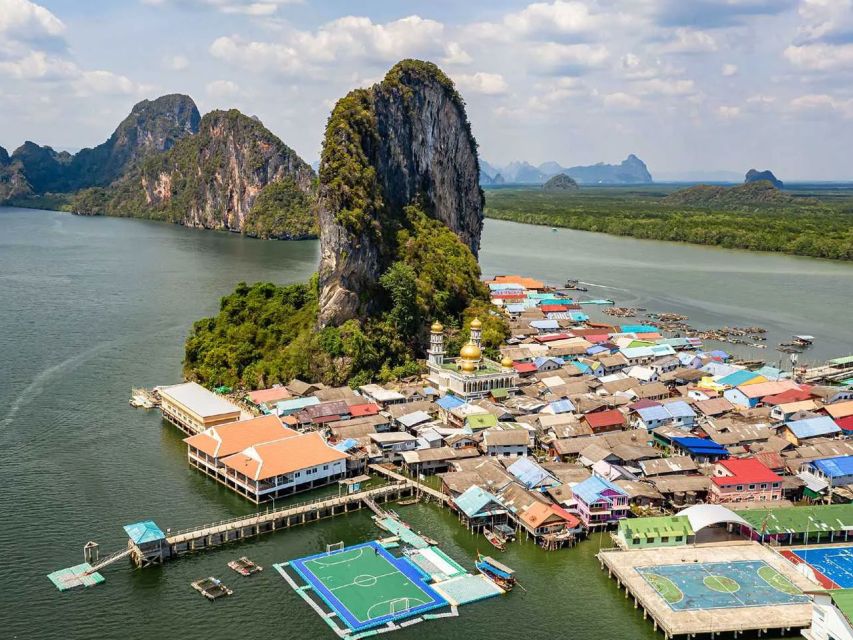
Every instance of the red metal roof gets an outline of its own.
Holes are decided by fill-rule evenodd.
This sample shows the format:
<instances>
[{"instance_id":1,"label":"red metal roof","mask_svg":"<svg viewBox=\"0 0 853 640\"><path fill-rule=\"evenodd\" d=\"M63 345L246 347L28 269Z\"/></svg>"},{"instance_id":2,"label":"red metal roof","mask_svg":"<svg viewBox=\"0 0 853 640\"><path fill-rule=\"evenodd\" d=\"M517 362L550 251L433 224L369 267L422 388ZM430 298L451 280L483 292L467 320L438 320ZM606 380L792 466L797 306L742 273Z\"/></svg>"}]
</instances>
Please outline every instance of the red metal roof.
<instances>
[{"instance_id":1,"label":"red metal roof","mask_svg":"<svg viewBox=\"0 0 853 640\"><path fill-rule=\"evenodd\" d=\"M540 310L544 313L552 313L565 312L569 309L564 305L541 305Z\"/></svg>"},{"instance_id":2,"label":"red metal roof","mask_svg":"<svg viewBox=\"0 0 853 640\"><path fill-rule=\"evenodd\" d=\"M835 423L843 430L849 432L853 432L853 415L842 418L834 419Z\"/></svg>"},{"instance_id":3,"label":"red metal roof","mask_svg":"<svg viewBox=\"0 0 853 640\"><path fill-rule=\"evenodd\" d=\"M557 333L555 334L551 334L536 336L534 338L537 342L542 343L550 342L554 341L568 339L572 337L566 333Z\"/></svg>"},{"instance_id":4,"label":"red metal roof","mask_svg":"<svg viewBox=\"0 0 853 640\"><path fill-rule=\"evenodd\" d=\"M514 363L513 368L519 373L531 373L536 372L537 368L534 363Z\"/></svg>"},{"instance_id":5,"label":"red metal roof","mask_svg":"<svg viewBox=\"0 0 853 640\"><path fill-rule=\"evenodd\" d=\"M781 482L782 478L758 460L754 458L730 458L716 463L732 474L731 476L715 476L711 479L716 485L721 486L774 482Z\"/></svg>"},{"instance_id":6,"label":"red metal roof","mask_svg":"<svg viewBox=\"0 0 853 640\"><path fill-rule=\"evenodd\" d=\"M362 417L375 415L379 413L379 406L374 403L368 403L364 404L350 405L350 414L353 418L358 417Z\"/></svg>"},{"instance_id":7,"label":"red metal roof","mask_svg":"<svg viewBox=\"0 0 853 640\"><path fill-rule=\"evenodd\" d=\"M587 414L584 416L590 426L590 427L597 428L624 424L624 415L618 410L612 409L599 412Z\"/></svg>"},{"instance_id":8,"label":"red metal roof","mask_svg":"<svg viewBox=\"0 0 853 640\"><path fill-rule=\"evenodd\" d=\"M802 401L811 398L811 395L809 391L800 389L790 389L778 394L764 397L762 402L766 405L776 405Z\"/></svg>"}]
</instances>

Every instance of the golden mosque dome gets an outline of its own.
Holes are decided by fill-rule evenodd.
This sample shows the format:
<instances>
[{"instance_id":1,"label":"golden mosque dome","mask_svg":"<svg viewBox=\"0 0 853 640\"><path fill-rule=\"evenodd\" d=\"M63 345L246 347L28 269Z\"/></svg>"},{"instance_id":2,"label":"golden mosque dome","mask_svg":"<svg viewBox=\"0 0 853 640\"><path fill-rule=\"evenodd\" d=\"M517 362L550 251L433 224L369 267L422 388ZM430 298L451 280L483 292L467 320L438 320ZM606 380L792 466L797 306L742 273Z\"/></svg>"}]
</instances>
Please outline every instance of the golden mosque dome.
<instances>
[{"instance_id":1,"label":"golden mosque dome","mask_svg":"<svg viewBox=\"0 0 853 640\"><path fill-rule=\"evenodd\" d=\"M439 333L443 332L444 328L442 324L440 322L436 321L431 325L431 332L434 333Z\"/></svg>"},{"instance_id":2,"label":"golden mosque dome","mask_svg":"<svg viewBox=\"0 0 853 640\"><path fill-rule=\"evenodd\" d=\"M463 360L474 361L478 361L482 358L481 349L471 341L463 346L460 352L460 356Z\"/></svg>"},{"instance_id":3,"label":"golden mosque dome","mask_svg":"<svg viewBox=\"0 0 853 640\"><path fill-rule=\"evenodd\" d=\"M477 367L476 362L469 360L463 360L460 367L463 372L470 373L476 371Z\"/></svg>"},{"instance_id":4,"label":"golden mosque dome","mask_svg":"<svg viewBox=\"0 0 853 640\"><path fill-rule=\"evenodd\" d=\"M470 326L473 329L479 329L483 326L479 318L475 318L471 323Z\"/></svg>"},{"instance_id":5,"label":"golden mosque dome","mask_svg":"<svg viewBox=\"0 0 853 640\"><path fill-rule=\"evenodd\" d=\"M513 360L507 356L505 356L501 361L501 366L505 368L511 368L513 365Z\"/></svg>"}]
</instances>

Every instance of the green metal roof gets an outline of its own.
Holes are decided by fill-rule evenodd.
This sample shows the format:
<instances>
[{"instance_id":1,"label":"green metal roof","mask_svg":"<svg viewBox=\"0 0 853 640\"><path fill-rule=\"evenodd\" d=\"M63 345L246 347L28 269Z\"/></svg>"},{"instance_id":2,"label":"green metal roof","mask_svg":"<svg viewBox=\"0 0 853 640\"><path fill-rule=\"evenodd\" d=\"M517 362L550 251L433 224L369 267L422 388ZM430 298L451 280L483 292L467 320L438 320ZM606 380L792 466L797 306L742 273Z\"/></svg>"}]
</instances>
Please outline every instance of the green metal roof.
<instances>
[{"instance_id":1,"label":"green metal roof","mask_svg":"<svg viewBox=\"0 0 853 640\"><path fill-rule=\"evenodd\" d=\"M843 589L831 590L827 592L831 597L835 606L839 609L849 622L853 623L853 589Z\"/></svg>"},{"instance_id":2,"label":"green metal roof","mask_svg":"<svg viewBox=\"0 0 853 640\"><path fill-rule=\"evenodd\" d=\"M842 357L830 360L829 359L829 364L834 365L844 365L853 364L853 355L849 355L851 356Z\"/></svg>"},{"instance_id":3,"label":"green metal roof","mask_svg":"<svg viewBox=\"0 0 853 640\"><path fill-rule=\"evenodd\" d=\"M634 518L624 519L619 522L619 529L625 539L636 537L655 538L662 536L689 536L695 534L687 516L661 516L657 517Z\"/></svg>"},{"instance_id":4,"label":"green metal roof","mask_svg":"<svg viewBox=\"0 0 853 640\"><path fill-rule=\"evenodd\" d=\"M756 532L769 534L788 533L799 534L807 532L814 533L821 532L840 531L847 527L853 527L853 506L843 504L795 507L785 507L766 509L745 510L738 513L755 528Z\"/></svg>"}]
</instances>

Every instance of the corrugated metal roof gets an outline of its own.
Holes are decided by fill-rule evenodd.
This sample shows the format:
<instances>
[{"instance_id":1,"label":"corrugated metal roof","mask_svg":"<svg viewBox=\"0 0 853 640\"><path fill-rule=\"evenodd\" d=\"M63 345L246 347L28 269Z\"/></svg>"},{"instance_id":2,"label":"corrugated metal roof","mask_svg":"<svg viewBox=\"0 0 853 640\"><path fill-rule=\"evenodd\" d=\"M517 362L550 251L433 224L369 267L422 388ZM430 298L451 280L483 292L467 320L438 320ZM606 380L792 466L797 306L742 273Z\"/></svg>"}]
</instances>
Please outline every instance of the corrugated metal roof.
<instances>
[{"instance_id":1,"label":"corrugated metal roof","mask_svg":"<svg viewBox=\"0 0 853 640\"><path fill-rule=\"evenodd\" d=\"M814 437L839 432L840 428L829 416L820 416L820 417L788 422L786 424L789 429L798 439Z\"/></svg>"},{"instance_id":2,"label":"corrugated metal roof","mask_svg":"<svg viewBox=\"0 0 853 640\"><path fill-rule=\"evenodd\" d=\"M451 395L446 395L435 402L440 407L448 411L452 410L456 408L465 404L465 401L455 396Z\"/></svg>"},{"instance_id":3,"label":"corrugated metal roof","mask_svg":"<svg viewBox=\"0 0 853 640\"><path fill-rule=\"evenodd\" d=\"M590 504L602 498L602 494L608 490L613 491L623 496L627 496L627 494L623 489L611 482L597 476L593 476L573 486L572 491L574 496L581 499L585 504Z\"/></svg>"},{"instance_id":4,"label":"corrugated metal roof","mask_svg":"<svg viewBox=\"0 0 853 640\"><path fill-rule=\"evenodd\" d=\"M673 443L677 444L681 448L692 454L703 455L728 455L728 451L724 446L720 445L713 441L695 437L677 437L672 439Z\"/></svg>"},{"instance_id":5,"label":"corrugated metal roof","mask_svg":"<svg viewBox=\"0 0 853 640\"><path fill-rule=\"evenodd\" d=\"M819 470L826 475L830 477L837 477L853 475L853 455L834 458L814 460L812 464Z\"/></svg>"},{"instance_id":6,"label":"corrugated metal roof","mask_svg":"<svg viewBox=\"0 0 853 640\"><path fill-rule=\"evenodd\" d=\"M160 540L165 539L165 534L153 521L149 520L127 525L123 527L129 537L134 544L143 544Z\"/></svg>"}]
</instances>

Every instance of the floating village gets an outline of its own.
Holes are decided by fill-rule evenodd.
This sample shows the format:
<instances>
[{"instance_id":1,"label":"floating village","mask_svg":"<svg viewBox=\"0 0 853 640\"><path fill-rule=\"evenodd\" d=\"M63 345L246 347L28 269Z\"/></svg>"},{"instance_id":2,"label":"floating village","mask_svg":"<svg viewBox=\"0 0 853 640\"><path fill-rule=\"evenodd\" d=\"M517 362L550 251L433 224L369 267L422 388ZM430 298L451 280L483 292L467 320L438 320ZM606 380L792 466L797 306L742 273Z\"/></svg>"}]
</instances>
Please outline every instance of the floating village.
<instances>
[{"instance_id":1,"label":"floating village","mask_svg":"<svg viewBox=\"0 0 853 640\"><path fill-rule=\"evenodd\" d=\"M215 576L201 576L190 586L211 601L239 592L241 580L267 579L295 592L339 637L357 639L459 615L461 607L500 596L515 597L514 588L537 580L537 575L520 575L500 558L509 545L538 544L543 554L571 553L569 548L593 534L607 541L597 556L601 568L654 629L666 638L802 635L811 640L853 639L853 399L853 355L811 367L799 366L796 355L811 347L813 336L794 336L777 350L793 355L787 368L737 356L718 347L727 343L762 347L766 341L761 327L694 330L684 315L615 306L613 300L583 300L577 281L558 288L527 277L507 275L489 281L494 313L505 316L512 337L489 357L481 339L483 324L476 318L468 326L470 338L457 353L447 353L448 331L437 321L432 326L424 376L391 384L336 388L299 381L248 393L222 388L211 391L193 382L133 391L132 405L161 411L163 419L185 434L186 464L246 500L248 515L175 532L150 519L126 525L127 547L104 555L95 541L84 545L84 563L48 575L59 590L98 585L121 561L142 570L262 535L287 535L286 530L363 509L371 511L377 539L331 543L305 557L283 558L262 575L248 545ZM483 540L475 558L451 557L428 532L414 529L393 507L427 501L454 514L460 527ZM324 486L338 489L308 502L285 498Z\"/></svg>"}]
</instances>

